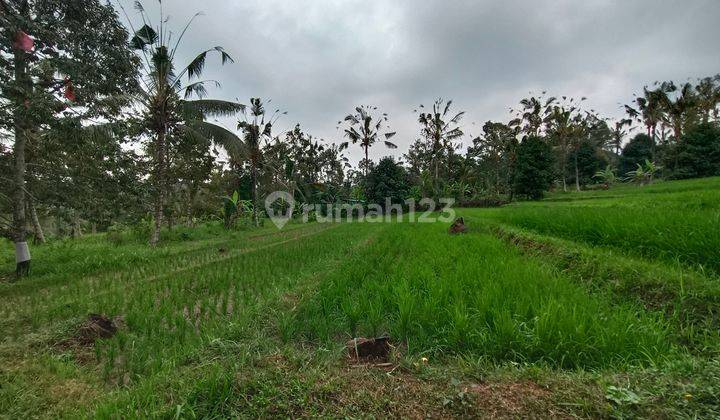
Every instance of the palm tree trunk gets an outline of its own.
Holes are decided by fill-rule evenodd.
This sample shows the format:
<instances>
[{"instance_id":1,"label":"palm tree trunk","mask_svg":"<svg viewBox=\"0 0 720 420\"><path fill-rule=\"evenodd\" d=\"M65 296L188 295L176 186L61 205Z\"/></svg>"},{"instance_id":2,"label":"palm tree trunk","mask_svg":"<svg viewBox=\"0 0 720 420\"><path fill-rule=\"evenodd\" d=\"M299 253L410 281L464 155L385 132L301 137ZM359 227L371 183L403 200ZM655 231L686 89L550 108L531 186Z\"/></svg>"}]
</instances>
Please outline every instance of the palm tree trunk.
<instances>
[{"instance_id":1,"label":"palm tree trunk","mask_svg":"<svg viewBox=\"0 0 720 420\"><path fill-rule=\"evenodd\" d=\"M25 152L30 123L25 114L27 110L22 108L32 89L32 82L27 74L27 60L24 51L16 48L14 53L15 75L15 81L20 88L20 94L14 104L16 109L13 116L15 140L13 153L15 160L13 206L13 224L12 233L16 250L16 272L18 277L29 275L29 267L31 258L26 240L27 234L25 200L25 187L26 161Z\"/></svg>"},{"instance_id":2,"label":"palm tree trunk","mask_svg":"<svg viewBox=\"0 0 720 420\"><path fill-rule=\"evenodd\" d=\"M42 227L39 221L38 215L34 204L33 200L28 200L28 206L31 218L31 221L33 225L33 229L35 233L35 239L36 243L44 244L46 241Z\"/></svg>"},{"instance_id":3,"label":"palm tree trunk","mask_svg":"<svg viewBox=\"0 0 720 420\"><path fill-rule=\"evenodd\" d=\"M257 166L255 161L251 162L251 183L253 206L253 215L254 223L255 227L259 227L259 207L257 191Z\"/></svg>"},{"instance_id":4,"label":"palm tree trunk","mask_svg":"<svg viewBox=\"0 0 720 420\"><path fill-rule=\"evenodd\" d=\"M150 243L153 247L159 242L163 219L165 187L165 173L164 169L165 163L165 131L160 131L157 136L156 147L155 154L156 152L155 161L156 165L155 170L155 183L156 191L154 211L154 228L150 239Z\"/></svg>"},{"instance_id":5,"label":"palm tree trunk","mask_svg":"<svg viewBox=\"0 0 720 420\"><path fill-rule=\"evenodd\" d=\"M367 178L369 167L369 145L365 145L365 167L364 169L365 175Z\"/></svg>"},{"instance_id":6,"label":"palm tree trunk","mask_svg":"<svg viewBox=\"0 0 720 420\"><path fill-rule=\"evenodd\" d=\"M652 126L651 129L651 153L652 159L654 162L655 158L656 140L656 126Z\"/></svg>"}]
</instances>

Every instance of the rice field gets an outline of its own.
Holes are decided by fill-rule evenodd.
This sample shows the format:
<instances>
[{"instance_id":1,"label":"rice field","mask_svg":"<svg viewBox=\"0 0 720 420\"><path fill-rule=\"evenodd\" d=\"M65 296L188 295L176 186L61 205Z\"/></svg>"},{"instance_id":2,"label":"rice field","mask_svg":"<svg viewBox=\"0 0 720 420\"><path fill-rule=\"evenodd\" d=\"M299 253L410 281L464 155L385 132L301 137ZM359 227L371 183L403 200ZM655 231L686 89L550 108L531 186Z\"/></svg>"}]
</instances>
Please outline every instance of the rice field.
<instances>
[{"instance_id":1,"label":"rice field","mask_svg":"<svg viewBox=\"0 0 720 420\"><path fill-rule=\"evenodd\" d=\"M255 230L227 231L214 223L167 232L161 247L149 248L132 232L90 235L78 240L58 240L33 248L33 277L18 282L0 281L0 417L160 418L429 416L434 417L711 417L720 416L720 337L720 264L720 178L661 183L644 187L622 186L608 191L558 194L538 203L520 203L497 209L459 209L471 229L464 235L448 236L446 223L292 223L280 232L271 226ZM386 363L363 363L347 358L346 342L352 338L388 336L393 349ZM87 342L77 335L91 313L112 318L118 330L110 336ZM10 244L1 244L0 274L14 270Z\"/></svg>"}]
</instances>

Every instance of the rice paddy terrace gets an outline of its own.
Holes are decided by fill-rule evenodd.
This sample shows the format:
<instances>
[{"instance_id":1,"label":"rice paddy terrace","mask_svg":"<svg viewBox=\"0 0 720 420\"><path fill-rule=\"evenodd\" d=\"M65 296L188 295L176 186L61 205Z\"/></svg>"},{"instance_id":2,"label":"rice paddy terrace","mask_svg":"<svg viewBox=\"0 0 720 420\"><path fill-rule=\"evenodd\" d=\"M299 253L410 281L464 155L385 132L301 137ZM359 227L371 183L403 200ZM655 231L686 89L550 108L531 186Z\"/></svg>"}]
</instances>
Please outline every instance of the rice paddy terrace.
<instances>
[{"instance_id":1,"label":"rice paddy terrace","mask_svg":"<svg viewBox=\"0 0 720 420\"><path fill-rule=\"evenodd\" d=\"M57 240L35 248L32 277L16 282L0 281L0 413L7 417L216 417L359 416L562 417L720 417L719 307L720 301L720 178L700 180L617 187L607 191L555 194L542 201L489 209L458 209L469 227L467 234L450 236L444 223L316 223L227 231L215 224L169 231L162 246L151 248L134 232L89 235L79 240ZM378 361L351 357L346 342L354 337L389 337L389 353ZM2 244L1 273L11 273L14 265L9 244Z\"/></svg>"}]
</instances>

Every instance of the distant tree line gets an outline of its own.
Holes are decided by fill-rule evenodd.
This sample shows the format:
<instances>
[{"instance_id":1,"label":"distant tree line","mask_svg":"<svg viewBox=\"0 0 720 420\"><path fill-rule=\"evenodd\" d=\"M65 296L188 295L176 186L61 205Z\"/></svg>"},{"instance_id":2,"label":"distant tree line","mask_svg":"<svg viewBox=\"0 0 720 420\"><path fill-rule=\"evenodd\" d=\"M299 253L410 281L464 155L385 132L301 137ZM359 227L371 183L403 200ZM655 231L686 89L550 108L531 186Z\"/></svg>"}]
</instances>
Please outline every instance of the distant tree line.
<instances>
[{"instance_id":1,"label":"distant tree line","mask_svg":"<svg viewBox=\"0 0 720 420\"><path fill-rule=\"evenodd\" d=\"M208 87L220 87L218 82L201 78L208 59L215 57L220 65L233 63L232 57L219 45L197 53L189 63L177 64L176 54L192 31L171 32L164 16L154 24L138 1L134 11L120 10L130 27L127 31L116 9L99 1L0 0L0 227L0 234L15 243L19 262L29 262L29 242L43 243L47 237L79 236L91 232L142 226L150 244L159 243L163 230L207 220L221 220L227 228L262 225L265 196L276 190L288 191L296 202L333 205L399 203L409 198L453 198L461 205L492 205L519 199L540 199L550 189L610 188L613 183L624 180L645 184L659 177L676 179L720 175L720 75L680 85L667 81L646 88L625 108L626 118L612 121L583 106L587 98L553 97L544 93L523 99L511 111L509 121L487 121L475 137L463 126L464 112L456 110L452 101L440 99L417 108L417 137L400 160L385 158L376 163L369 158L369 150L379 144L390 149L397 149L389 116L376 106L360 105L338 122L338 138L332 143L306 133L299 124L284 132L275 127L287 114L269 101L251 97L247 103L209 99ZM349 147L357 147L364 157L354 169L346 155ZM235 118L236 126L228 128L216 122L217 117ZM643 132L629 138L638 126Z\"/></svg>"}]
</instances>

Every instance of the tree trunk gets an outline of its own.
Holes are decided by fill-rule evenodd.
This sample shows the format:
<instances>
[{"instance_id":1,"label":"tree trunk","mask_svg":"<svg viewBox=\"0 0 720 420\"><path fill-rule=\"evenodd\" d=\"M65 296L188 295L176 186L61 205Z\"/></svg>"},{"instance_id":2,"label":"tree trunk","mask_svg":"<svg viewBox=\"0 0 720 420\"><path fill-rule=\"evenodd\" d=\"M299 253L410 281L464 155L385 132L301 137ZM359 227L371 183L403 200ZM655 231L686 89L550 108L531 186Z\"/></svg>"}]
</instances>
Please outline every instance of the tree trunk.
<instances>
[{"instance_id":1,"label":"tree trunk","mask_svg":"<svg viewBox=\"0 0 720 420\"><path fill-rule=\"evenodd\" d=\"M364 170L365 174L365 177L367 177L369 168L369 147L367 144L365 147L365 166Z\"/></svg>"},{"instance_id":2,"label":"tree trunk","mask_svg":"<svg viewBox=\"0 0 720 420\"><path fill-rule=\"evenodd\" d=\"M682 136L682 128L681 123L675 123L673 128L674 130L675 140L678 145L680 141Z\"/></svg>"},{"instance_id":3,"label":"tree trunk","mask_svg":"<svg viewBox=\"0 0 720 420\"><path fill-rule=\"evenodd\" d=\"M575 177L576 191L581 192L579 178L578 157L578 153L577 150L575 154L574 161Z\"/></svg>"},{"instance_id":4,"label":"tree trunk","mask_svg":"<svg viewBox=\"0 0 720 420\"><path fill-rule=\"evenodd\" d=\"M563 158L561 162L561 169L562 177L563 191L567 193L566 167L567 165L565 152L563 149Z\"/></svg>"},{"instance_id":5,"label":"tree trunk","mask_svg":"<svg viewBox=\"0 0 720 420\"><path fill-rule=\"evenodd\" d=\"M72 238L76 239L80 238L82 235L80 218L76 212L73 215Z\"/></svg>"},{"instance_id":6,"label":"tree trunk","mask_svg":"<svg viewBox=\"0 0 720 420\"><path fill-rule=\"evenodd\" d=\"M656 126L652 126L651 129L651 153L652 159L654 162L655 158L656 140Z\"/></svg>"},{"instance_id":7,"label":"tree trunk","mask_svg":"<svg viewBox=\"0 0 720 420\"><path fill-rule=\"evenodd\" d=\"M256 162L252 161L251 164L251 180L252 184L251 187L252 191L253 209L253 215L254 223L255 227L259 227L259 206L257 194L257 167Z\"/></svg>"},{"instance_id":8,"label":"tree trunk","mask_svg":"<svg viewBox=\"0 0 720 420\"><path fill-rule=\"evenodd\" d=\"M15 140L13 153L15 161L13 204L13 223L12 234L16 249L16 272L19 277L29 275L29 267L31 258L26 240L27 235L26 218L25 187L26 161L25 152L30 125L27 116L27 101L32 89L32 81L27 74L27 60L25 52L17 48L14 52L15 78L19 91L14 104L15 110L13 115Z\"/></svg>"},{"instance_id":9,"label":"tree trunk","mask_svg":"<svg viewBox=\"0 0 720 420\"><path fill-rule=\"evenodd\" d=\"M195 196L195 194L192 189L188 189L188 199L186 209L186 226L190 228L194 226L193 219L193 200Z\"/></svg>"},{"instance_id":10,"label":"tree trunk","mask_svg":"<svg viewBox=\"0 0 720 420\"><path fill-rule=\"evenodd\" d=\"M563 188L563 192L567 192L566 172L567 160L567 144L564 138L561 141L561 148L562 146L561 155L561 168Z\"/></svg>"},{"instance_id":11,"label":"tree trunk","mask_svg":"<svg viewBox=\"0 0 720 420\"><path fill-rule=\"evenodd\" d=\"M165 163L165 132L162 131L158 133L156 144L155 157L156 164L155 171L155 179L156 193L154 211L154 228L150 240L150 245L155 246L159 242L163 219L165 184L165 173L164 169Z\"/></svg>"},{"instance_id":12,"label":"tree trunk","mask_svg":"<svg viewBox=\"0 0 720 420\"><path fill-rule=\"evenodd\" d=\"M35 235L35 242L37 243L44 244L46 241L42 227L39 221L38 215L34 204L33 200L28 200L28 205Z\"/></svg>"}]
</instances>

